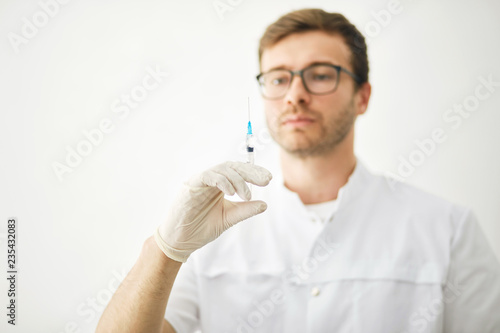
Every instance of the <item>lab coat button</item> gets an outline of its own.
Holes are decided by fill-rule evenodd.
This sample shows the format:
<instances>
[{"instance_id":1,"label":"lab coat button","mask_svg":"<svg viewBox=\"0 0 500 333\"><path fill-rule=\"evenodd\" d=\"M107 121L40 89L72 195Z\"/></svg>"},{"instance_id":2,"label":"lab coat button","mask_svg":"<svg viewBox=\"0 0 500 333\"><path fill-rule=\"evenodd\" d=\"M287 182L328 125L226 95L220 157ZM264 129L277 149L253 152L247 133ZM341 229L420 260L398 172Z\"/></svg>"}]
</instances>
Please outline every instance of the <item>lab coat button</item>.
<instances>
[{"instance_id":1,"label":"lab coat button","mask_svg":"<svg viewBox=\"0 0 500 333\"><path fill-rule=\"evenodd\" d=\"M320 289L316 287L313 287L311 290L311 295L314 296L318 296L320 293Z\"/></svg>"}]
</instances>

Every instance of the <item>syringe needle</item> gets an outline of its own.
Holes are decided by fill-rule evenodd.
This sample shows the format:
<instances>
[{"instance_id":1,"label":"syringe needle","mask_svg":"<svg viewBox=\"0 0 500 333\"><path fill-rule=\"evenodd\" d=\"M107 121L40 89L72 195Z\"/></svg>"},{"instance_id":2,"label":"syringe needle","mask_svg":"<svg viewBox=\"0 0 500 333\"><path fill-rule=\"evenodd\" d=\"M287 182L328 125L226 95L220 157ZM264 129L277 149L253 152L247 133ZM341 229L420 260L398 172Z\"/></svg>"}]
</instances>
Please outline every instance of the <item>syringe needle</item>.
<instances>
[{"instance_id":1,"label":"syringe needle","mask_svg":"<svg viewBox=\"0 0 500 333\"><path fill-rule=\"evenodd\" d=\"M248 117L249 123L250 121L250 106L249 97L247 97L247 103Z\"/></svg>"}]
</instances>

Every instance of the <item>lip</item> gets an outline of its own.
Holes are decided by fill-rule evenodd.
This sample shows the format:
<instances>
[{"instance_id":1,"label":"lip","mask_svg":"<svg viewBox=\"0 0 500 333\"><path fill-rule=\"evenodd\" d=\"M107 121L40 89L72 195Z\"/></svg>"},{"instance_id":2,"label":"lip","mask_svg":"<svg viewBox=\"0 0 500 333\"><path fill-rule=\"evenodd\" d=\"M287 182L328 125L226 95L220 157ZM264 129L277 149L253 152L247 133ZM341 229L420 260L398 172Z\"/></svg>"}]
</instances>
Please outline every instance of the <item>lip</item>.
<instances>
[{"instance_id":1,"label":"lip","mask_svg":"<svg viewBox=\"0 0 500 333\"><path fill-rule=\"evenodd\" d=\"M285 119L282 121L282 125L297 127L307 126L315 122L315 120L311 118L304 116L292 116L294 117L289 117Z\"/></svg>"}]
</instances>

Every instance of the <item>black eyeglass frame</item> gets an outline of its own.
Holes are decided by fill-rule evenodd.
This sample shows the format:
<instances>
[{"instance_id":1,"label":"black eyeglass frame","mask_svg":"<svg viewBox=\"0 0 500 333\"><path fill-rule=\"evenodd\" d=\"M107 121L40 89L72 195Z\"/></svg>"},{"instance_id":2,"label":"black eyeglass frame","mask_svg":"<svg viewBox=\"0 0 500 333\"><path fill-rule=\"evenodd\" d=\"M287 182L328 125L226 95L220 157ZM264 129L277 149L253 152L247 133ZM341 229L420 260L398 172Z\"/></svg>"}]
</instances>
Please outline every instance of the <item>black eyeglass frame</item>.
<instances>
[{"instance_id":1,"label":"black eyeglass frame","mask_svg":"<svg viewBox=\"0 0 500 333\"><path fill-rule=\"evenodd\" d=\"M267 72L261 73L256 76L256 78L261 88L261 93L264 98L269 99L279 99L285 96L289 89L295 75L301 76L302 83L307 92L314 95L326 95L332 93L337 89L339 81L340 76L340 72L343 71L354 79L356 83L361 84L362 82L361 78L355 74L345 68L341 66L327 63L317 63L309 66L301 70L295 71L288 70L284 69L274 69ZM327 66L336 69L337 73L337 77L335 87L330 91L322 93L315 93L309 90L309 88L305 82L303 72L309 69L318 66ZM269 97L264 94L263 89L263 82L259 79L261 79L263 75L279 70L280 71L286 71L290 73L291 77L288 86L285 91L284 95L277 97Z\"/></svg>"}]
</instances>

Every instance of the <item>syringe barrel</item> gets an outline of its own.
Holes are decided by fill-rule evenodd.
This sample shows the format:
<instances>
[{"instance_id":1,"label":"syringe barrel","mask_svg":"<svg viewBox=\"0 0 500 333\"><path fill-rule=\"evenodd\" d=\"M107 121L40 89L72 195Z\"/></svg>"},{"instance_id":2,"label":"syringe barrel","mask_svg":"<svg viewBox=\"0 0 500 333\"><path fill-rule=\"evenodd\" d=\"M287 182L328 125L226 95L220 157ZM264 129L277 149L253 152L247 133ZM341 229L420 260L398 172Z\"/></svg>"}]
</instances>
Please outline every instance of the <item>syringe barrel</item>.
<instances>
[{"instance_id":1,"label":"syringe barrel","mask_svg":"<svg viewBox=\"0 0 500 333\"><path fill-rule=\"evenodd\" d=\"M254 136L251 134L247 134L246 141L246 145L247 163L255 164L254 163L254 153L255 155L254 148Z\"/></svg>"},{"instance_id":2,"label":"syringe barrel","mask_svg":"<svg viewBox=\"0 0 500 333\"><path fill-rule=\"evenodd\" d=\"M248 152L247 150L247 159L246 163L254 164L254 152Z\"/></svg>"}]
</instances>

